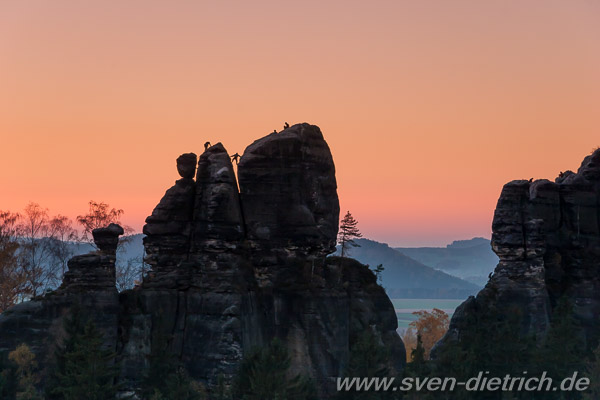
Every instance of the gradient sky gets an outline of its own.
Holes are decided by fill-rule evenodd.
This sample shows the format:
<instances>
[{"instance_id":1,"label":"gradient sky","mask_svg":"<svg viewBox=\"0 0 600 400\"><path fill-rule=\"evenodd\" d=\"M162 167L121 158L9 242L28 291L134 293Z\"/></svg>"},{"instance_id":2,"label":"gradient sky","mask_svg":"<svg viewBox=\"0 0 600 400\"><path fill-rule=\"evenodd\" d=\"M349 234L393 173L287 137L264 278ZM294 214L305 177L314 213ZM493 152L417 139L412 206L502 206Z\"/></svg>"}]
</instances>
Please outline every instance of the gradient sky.
<instances>
[{"instance_id":1,"label":"gradient sky","mask_svg":"<svg viewBox=\"0 0 600 400\"><path fill-rule=\"evenodd\" d=\"M204 141L222 142L230 153L241 152L252 141L287 123L309 122L320 126L331 148L336 165L341 208L353 212L365 237L397 245L442 245L456 239L490 235L492 214L503 184L513 179L554 178L561 170L576 169L583 157L600 144L600 2L591 0L501 1L282 1L25 1L0 2L0 210L21 211L30 200L70 217L86 212L88 200L103 201L126 210L124 221L139 231L145 218L176 179L175 157L184 152L201 152Z\"/></svg>"}]
</instances>

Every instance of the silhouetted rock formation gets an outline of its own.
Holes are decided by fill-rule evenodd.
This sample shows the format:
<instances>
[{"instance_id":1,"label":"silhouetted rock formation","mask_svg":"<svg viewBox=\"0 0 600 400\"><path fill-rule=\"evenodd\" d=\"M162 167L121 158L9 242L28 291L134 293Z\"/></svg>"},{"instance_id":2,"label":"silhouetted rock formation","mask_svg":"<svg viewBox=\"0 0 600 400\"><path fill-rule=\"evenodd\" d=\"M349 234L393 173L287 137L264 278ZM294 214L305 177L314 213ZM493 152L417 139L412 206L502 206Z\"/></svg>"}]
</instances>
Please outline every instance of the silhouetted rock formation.
<instances>
[{"instance_id":1,"label":"silhouetted rock formation","mask_svg":"<svg viewBox=\"0 0 600 400\"><path fill-rule=\"evenodd\" d=\"M195 175L196 167L197 157L195 153L188 153L180 155L177 159L177 168L178 172L182 178L192 179Z\"/></svg>"},{"instance_id":2,"label":"silhouetted rock formation","mask_svg":"<svg viewBox=\"0 0 600 400\"><path fill-rule=\"evenodd\" d=\"M104 335L105 346L116 351L119 313L119 296L115 284L115 253L119 235L123 234L123 228L116 224L112 224L107 227L93 230L94 243L100 250L84 255L75 256L68 261L68 270L65 274L62 285L55 291L27 302L21 303L0 314L0 353L12 350L21 343L27 343L35 353L42 368L51 360L58 341L64 337L63 322L74 305L78 306L88 318L92 319Z\"/></svg>"},{"instance_id":3,"label":"silhouetted rock formation","mask_svg":"<svg viewBox=\"0 0 600 400\"><path fill-rule=\"evenodd\" d=\"M109 344L118 350L123 387L135 388L139 383L153 346L163 338L168 338L170 347L193 377L213 386L221 375L228 381L235 375L245 352L256 346L265 345L278 336L290 350L293 371L309 375L317 382L322 397L335 388L331 377L342 376L352 342L364 329L371 329L392 354L392 368L398 371L403 367L405 356L404 346L396 332L397 321L393 305L368 268L352 260L334 261L325 257L335 250L339 213L334 164L330 151L318 127L300 123L256 141L246 149L239 163L239 190L231 159L221 143L211 146L200 156L194 181L191 163L197 157L192 153L179 156L177 166L181 177L165 194L146 221L144 245L151 270L140 286L120 294L119 301L110 303L112 310L101 309L114 325L101 324L109 334ZM102 244L101 252L75 258L59 292L68 293L89 287L117 296L114 286L114 227L109 227L94 234ZM35 327L46 334L64 313L55 314L46 309L53 296L15 307L0 317L0 349L7 349L16 344L3 334L24 313L18 309L36 303L46 318ZM55 336L48 335L47 347L56 341ZM82 299L67 297L64 304ZM91 304L90 316L99 313ZM86 271L93 271L90 277L84 277ZM14 329L23 331L26 324ZM113 333L119 330L118 342Z\"/></svg>"},{"instance_id":4,"label":"silhouetted rock formation","mask_svg":"<svg viewBox=\"0 0 600 400\"><path fill-rule=\"evenodd\" d=\"M500 261L485 288L475 297L471 297L457 309L451 321L449 331L437 347L442 347L446 341L460 340L461 332L472 329L469 316L488 312L491 306L507 314L517 309L521 312L522 334L535 333L538 340L542 339L547 330L558 299L566 295L574 307L574 313L583 326L582 332L572 332L592 342L598 334L598 321L600 311L600 149L584 159L577 173L569 171L563 173L553 182L546 180L537 180L531 183L525 180L513 181L505 185L499 198L493 221L492 247Z\"/></svg>"},{"instance_id":5,"label":"silhouetted rock formation","mask_svg":"<svg viewBox=\"0 0 600 400\"><path fill-rule=\"evenodd\" d=\"M318 127L302 124L293 126L277 134L272 133L247 147L239 164L239 181L248 241L253 250L253 263L258 283L262 286L280 285L288 277L294 280L286 271L289 259L302 258L310 261L334 252L339 218L339 206L336 189L335 168L330 151Z\"/></svg>"},{"instance_id":6,"label":"silhouetted rock formation","mask_svg":"<svg viewBox=\"0 0 600 400\"><path fill-rule=\"evenodd\" d=\"M92 234L94 242L100 251L110 255L115 255L118 245L119 240L119 236L124 234L124 229L117 224L111 223L106 227L93 229Z\"/></svg>"}]
</instances>

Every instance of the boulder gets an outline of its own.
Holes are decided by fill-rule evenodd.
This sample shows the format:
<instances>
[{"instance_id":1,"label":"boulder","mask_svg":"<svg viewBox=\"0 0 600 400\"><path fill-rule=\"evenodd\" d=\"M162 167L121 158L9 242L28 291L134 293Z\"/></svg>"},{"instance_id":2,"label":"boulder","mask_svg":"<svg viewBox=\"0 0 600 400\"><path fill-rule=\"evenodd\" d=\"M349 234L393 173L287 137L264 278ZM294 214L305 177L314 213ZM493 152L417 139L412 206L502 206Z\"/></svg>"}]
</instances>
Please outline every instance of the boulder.
<instances>
[{"instance_id":1,"label":"boulder","mask_svg":"<svg viewBox=\"0 0 600 400\"><path fill-rule=\"evenodd\" d=\"M179 156L176 161L177 163L177 170L182 178L192 179L194 177L196 168L197 156L195 153L186 153Z\"/></svg>"}]
</instances>

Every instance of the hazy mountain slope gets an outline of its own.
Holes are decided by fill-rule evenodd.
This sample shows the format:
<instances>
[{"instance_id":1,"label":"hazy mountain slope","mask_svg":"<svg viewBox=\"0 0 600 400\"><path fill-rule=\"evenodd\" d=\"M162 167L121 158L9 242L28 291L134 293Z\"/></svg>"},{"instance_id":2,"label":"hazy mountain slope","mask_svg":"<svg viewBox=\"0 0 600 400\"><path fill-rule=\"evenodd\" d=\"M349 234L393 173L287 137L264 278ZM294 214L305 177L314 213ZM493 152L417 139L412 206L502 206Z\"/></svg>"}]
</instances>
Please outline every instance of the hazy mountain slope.
<instances>
[{"instance_id":1,"label":"hazy mountain slope","mask_svg":"<svg viewBox=\"0 0 600 400\"><path fill-rule=\"evenodd\" d=\"M489 273L493 271L498 262L498 258L491 248L490 240L482 238L476 238L469 240L464 240L456 241L448 245L444 248L439 247L403 248L393 248L426 265L483 286L487 282Z\"/></svg>"},{"instance_id":2,"label":"hazy mountain slope","mask_svg":"<svg viewBox=\"0 0 600 400\"><path fill-rule=\"evenodd\" d=\"M477 292L481 287L427 266L407 256L385 244L366 239L359 239L355 242L362 247L351 248L350 256L365 264L369 264L372 268L382 263L385 269L382 275L382 283L391 298L465 298Z\"/></svg>"}]
</instances>

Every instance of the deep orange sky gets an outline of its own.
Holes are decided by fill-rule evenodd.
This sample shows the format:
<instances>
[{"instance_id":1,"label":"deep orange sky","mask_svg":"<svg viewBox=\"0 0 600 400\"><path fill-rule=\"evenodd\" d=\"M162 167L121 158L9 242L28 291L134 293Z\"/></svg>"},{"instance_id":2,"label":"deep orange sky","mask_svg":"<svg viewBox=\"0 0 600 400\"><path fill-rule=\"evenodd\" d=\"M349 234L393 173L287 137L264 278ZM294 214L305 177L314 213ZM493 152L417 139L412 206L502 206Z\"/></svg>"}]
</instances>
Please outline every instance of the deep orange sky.
<instances>
[{"instance_id":1,"label":"deep orange sky","mask_svg":"<svg viewBox=\"0 0 600 400\"><path fill-rule=\"evenodd\" d=\"M347 1L292 1L204 1L17 1L0 3L0 209L19 211L31 200L71 218L86 211L90 198L125 209L124 221L140 231L143 221L176 178L175 159L181 152L201 152L204 141L222 142L231 153L240 152L254 140L288 123L309 122L320 126L335 158L342 211L351 210L365 236L395 245L440 245L458 239L490 235L492 214L502 185L511 179L554 178L560 170L577 169L582 158L600 143L600 1L504 1Z\"/></svg>"}]
</instances>

